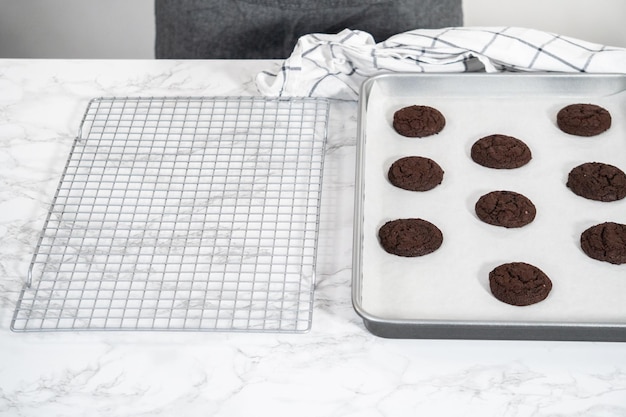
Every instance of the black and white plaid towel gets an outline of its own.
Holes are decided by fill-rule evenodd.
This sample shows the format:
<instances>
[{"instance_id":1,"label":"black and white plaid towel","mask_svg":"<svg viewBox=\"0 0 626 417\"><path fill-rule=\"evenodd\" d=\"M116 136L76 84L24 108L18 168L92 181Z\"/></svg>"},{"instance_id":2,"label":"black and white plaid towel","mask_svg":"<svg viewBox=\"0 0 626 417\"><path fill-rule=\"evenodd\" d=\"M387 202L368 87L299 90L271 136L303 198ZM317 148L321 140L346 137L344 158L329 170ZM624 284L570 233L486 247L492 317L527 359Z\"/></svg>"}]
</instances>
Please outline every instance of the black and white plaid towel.
<instances>
[{"instance_id":1,"label":"black and white plaid towel","mask_svg":"<svg viewBox=\"0 0 626 417\"><path fill-rule=\"evenodd\" d=\"M292 53L274 73L266 71L258 74L256 80L259 91L266 96L298 96L327 97L353 100L357 98L360 85L367 77L386 72L458 72L481 71L491 72L512 71L540 71L606 73L626 73L626 48L609 47L538 30L513 27L490 27L482 28L458 27L442 29L420 29L402 33L391 37L386 41L376 44L372 36L365 32L347 29L337 34L312 34L301 37Z\"/></svg>"}]
</instances>

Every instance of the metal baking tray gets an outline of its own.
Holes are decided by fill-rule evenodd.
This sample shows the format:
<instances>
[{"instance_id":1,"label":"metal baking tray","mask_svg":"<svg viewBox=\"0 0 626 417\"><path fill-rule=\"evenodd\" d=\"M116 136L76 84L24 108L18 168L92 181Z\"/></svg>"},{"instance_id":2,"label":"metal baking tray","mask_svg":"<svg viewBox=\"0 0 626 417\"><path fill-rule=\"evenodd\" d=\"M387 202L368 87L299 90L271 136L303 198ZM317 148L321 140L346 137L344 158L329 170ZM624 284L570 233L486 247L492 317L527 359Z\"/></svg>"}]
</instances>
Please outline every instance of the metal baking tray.
<instances>
[{"instance_id":1,"label":"metal baking tray","mask_svg":"<svg viewBox=\"0 0 626 417\"><path fill-rule=\"evenodd\" d=\"M317 240L328 110L326 99L280 99L256 97L105 97L90 101L54 197L28 271L28 277L17 304L11 326L14 331L89 330L145 330L305 332L311 328Z\"/></svg>"},{"instance_id":2,"label":"metal baking tray","mask_svg":"<svg viewBox=\"0 0 626 417\"><path fill-rule=\"evenodd\" d=\"M381 337L399 338L552 340L626 341L626 265L614 265L590 259L579 248L580 233L592 225L606 221L626 223L626 200L608 203L586 200L573 194L565 185L569 170L582 162L601 161L626 169L626 76L605 74L506 73L500 74L475 73L471 74L385 74L368 79L362 86L359 106L352 290L353 306L370 332ZM519 308L500 302L491 295L488 285L488 272L500 263L522 261L536 265L549 275L554 286L547 299L534 305ZM438 251L420 258L403 258L387 254L379 245L377 229L389 219L419 216L434 223L443 231L444 243ZM476 200L485 193L500 189L521 192L535 203L538 212L534 222L520 229L506 229L487 225L478 220L473 209ZM528 165L514 170L494 170L478 166L469 156L471 146L478 138L494 133L506 134L520 138L530 146L534 157ZM388 167L395 159L409 154L434 158L446 172L442 184L429 192L415 193L393 187L386 178ZM600 104L611 112L614 122L608 131L596 137L582 138L565 134L556 127L556 112L566 105L580 102ZM412 104L429 105L439 109L446 118L446 126L440 134L426 138L406 138L396 134L391 125L393 114L397 109Z\"/></svg>"}]
</instances>

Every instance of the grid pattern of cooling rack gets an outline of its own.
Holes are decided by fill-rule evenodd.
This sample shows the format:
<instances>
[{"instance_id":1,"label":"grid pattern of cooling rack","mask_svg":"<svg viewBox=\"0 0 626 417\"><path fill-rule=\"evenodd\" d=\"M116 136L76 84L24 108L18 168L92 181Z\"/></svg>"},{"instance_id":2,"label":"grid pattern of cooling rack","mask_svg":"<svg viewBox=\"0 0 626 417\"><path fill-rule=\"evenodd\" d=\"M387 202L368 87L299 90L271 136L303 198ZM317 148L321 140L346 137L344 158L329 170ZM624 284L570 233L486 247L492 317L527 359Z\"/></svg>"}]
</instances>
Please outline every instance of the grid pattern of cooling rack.
<instances>
[{"instance_id":1,"label":"grid pattern of cooling rack","mask_svg":"<svg viewBox=\"0 0 626 417\"><path fill-rule=\"evenodd\" d=\"M12 322L13 331L80 330L196 330L303 332L311 327L316 249L328 105L326 100L304 99L225 98L100 98L90 102L45 223Z\"/></svg>"}]
</instances>

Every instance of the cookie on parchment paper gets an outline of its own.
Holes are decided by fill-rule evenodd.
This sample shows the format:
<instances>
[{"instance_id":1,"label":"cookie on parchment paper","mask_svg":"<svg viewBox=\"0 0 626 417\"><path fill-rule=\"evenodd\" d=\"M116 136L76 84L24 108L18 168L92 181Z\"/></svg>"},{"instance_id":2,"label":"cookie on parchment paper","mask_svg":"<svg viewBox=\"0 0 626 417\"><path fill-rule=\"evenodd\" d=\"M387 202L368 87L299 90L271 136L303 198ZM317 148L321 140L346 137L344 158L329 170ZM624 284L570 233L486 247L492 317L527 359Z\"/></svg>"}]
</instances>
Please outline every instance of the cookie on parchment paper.
<instances>
[{"instance_id":1,"label":"cookie on parchment paper","mask_svg":"<svg viewBox=\"0 0 626 417\"><path fill-rule=\"evenodd\" d=\"M605 222L591 227L587 229L581 234L580 243L582 249L590 258L611 263L617 265L626 264L626 224L622 224L613 222Z\"/></svg>"},{"instance_id":2,"label":"cookie on parchment paper","mask_svg":"<svg viewBox=\"0 0 626 417\"><path fill-rule=\"evenodd\" d=\"M446 123L446 119L440 111L430 106L418 105L412 105L400 109L395 112L393 116L393 128L400 134L407 137L424 137L433 135L442 131Z\"/></svg>"},{"instance_id":3,"label":"cookie on parchment paper","mask_svg":"<svg viewBox=\"0 0 626 417\"><path fill-rule=\"evenodd\" d=\"M493 134L484 137L476 141L471 148L471 157L473 161L482 166L497 169L514 169L526 165L532 158L532 153L528 145L521 140L511 136L500 134Z\"/></svg>"},{"instance_id":4,"label":"cookie on parchment paper","mask_svg":"<svg viewBox=\"0 0 626 417\"><path fill-rule=\"evenodd\" d=\"M428 158L417 156L407 156L399 159L392 164L388 172L388 179L394 186L411 191L427 191L433 189L443 181L444 171L434 160Z\"/></svg>"},{"instance_id":5,"label":"cookie on parchment paper","mask_svg":"<svg viewBox=\"0 0 626 417\"><path fill-rule=\"evenodd\" d=\"M533 265L522 262L511 262L499 266L490 272L489 277L489 281L490 289L495 298L507 304L518 306L526 306L537 303L546 299L552 288L552 282L548 276L540 269Z\"/></svg>"},{"instance_id":6,"label":"cookie on parchment paper","mask_svg":"<svg viewBox=\"0 0 626 417\"><path fill-rule=\"evenodd\" d=\"M557 113L557 126L564 132L573 135L586 137L595 136L609 129L611 126L612 119L609 111L602 107L594 104L588 104L579 103L566 106Z\"/></svg>"},{"instance_id":7,"label":"cookie on parchment paper","mask_svg":"<svg viewBox=\"0 0 626 417\"><path fill-rule=\"evenodd\" d=\"M626 174L621 169L609 164L598 162L586 162L574 168L570 171L566 185L573 192L578 195L587 199L605 202L610 202L620 200L626 197Z\"/></svg>"},{"instance_id":8,"label":"cookie on parchment paper","mask_svg":"<svg viewBox=\"0 0 626 417\"><path fill-rule=\"evenodd\" d=\"M536 215L536 208L530 199L523 195L512 191L494 191L481 196L475 204L475 212L479 219L488 224L508 228L520 228L532 222Z\"/></svg>"},{"instance_id":9,"label":"cookie on parchment paper","mask_svg":"<svg viewBox=\"0 0 626 417\"><path fill-rule=\"evenodd\" d=\"M443 235L440 229L433 224L425 220L417 218L406 218L393 220L386 223L379 229L379 238L381 245L386 252L399 256L406 257L416 257L429 254L437 250L442 245L443 239Z\"/></svg>"}]
</instances>

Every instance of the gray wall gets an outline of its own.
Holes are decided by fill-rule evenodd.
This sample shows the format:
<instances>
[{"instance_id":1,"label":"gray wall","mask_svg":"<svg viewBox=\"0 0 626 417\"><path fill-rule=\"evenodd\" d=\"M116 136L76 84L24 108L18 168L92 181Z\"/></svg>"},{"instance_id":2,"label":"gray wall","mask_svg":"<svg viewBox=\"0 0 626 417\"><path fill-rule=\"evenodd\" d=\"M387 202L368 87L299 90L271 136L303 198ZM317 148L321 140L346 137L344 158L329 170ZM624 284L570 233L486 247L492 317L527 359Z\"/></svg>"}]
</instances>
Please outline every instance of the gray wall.
<instances>
[{"instance_id":1,"label":"gray wall","mask_svg":"<svg viewBox=\"0 0 626 417\"><path fill-rule=\"evenodd\" d=\"M154 0L0 0L0 58L104 58L149 59L154 57ZM626 0L533 0L464 0L465 26L484 26L499 25L531 27L608 45L626 47Z\"/></svg>"},{"instance_id":2,"label":"gray wall","mask_svg":"<svg viewBox=\"0 0 626 417\"><path fill-rule=\"evenodd\" d=\"M154 11L153 0L0 0L0 58L154 58Z\"/></svg>"}]
</instances>

